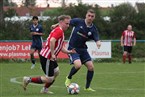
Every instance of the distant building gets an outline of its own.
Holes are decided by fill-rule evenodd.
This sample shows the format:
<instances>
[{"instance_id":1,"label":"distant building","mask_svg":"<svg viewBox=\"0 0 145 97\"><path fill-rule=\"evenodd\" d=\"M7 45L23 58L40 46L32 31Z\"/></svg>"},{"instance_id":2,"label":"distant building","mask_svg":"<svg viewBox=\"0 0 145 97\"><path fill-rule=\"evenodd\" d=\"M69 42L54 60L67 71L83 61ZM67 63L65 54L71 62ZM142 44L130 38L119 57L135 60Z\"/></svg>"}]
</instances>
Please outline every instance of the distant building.
<instances>
[{"instance_id":1,"label":"distant building","mask_svg":"<svg viewBox=\"0 0 145 97\"><path fill-rule=\"evenodd\" d=\"M136 3L135 5L135 9L138 14L140 12L138 11L144 10L145 12L145 3Z\"/></svg>"},{"instance_id":2,"label":"distant building","mask_svg":"<svg viewBox=\"0 0 145 97\"><path fill-rule=\"evenodd\" d=\"M44 7L46 8L38 7L4 7L4 11L6 11L10 9L10 8L15 10L19 17L20 16L32 16L36 15L37 16L41 16L44 10L45 11L47 8L48 10L53 8Z\"/></svg>"}]
</instances>

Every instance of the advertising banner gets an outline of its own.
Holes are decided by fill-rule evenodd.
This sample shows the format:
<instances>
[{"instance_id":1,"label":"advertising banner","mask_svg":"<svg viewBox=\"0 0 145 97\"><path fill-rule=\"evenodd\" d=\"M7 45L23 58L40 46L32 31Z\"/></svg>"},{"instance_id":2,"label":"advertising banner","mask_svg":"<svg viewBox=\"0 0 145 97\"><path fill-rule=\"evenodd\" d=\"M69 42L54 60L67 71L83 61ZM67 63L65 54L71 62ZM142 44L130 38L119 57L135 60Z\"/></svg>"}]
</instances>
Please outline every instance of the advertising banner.
<instances>
[{"instance_id":1,"label":"advertising banner","mask_svg":"<svg viewBox=\"0 0 145 97\"><path fill-rule=\"evenodd\" d=\"M30 58L30 54L29 54L30 52L31 42L0 42L0 59L8 59L17 58L28 59ZM111 58L111 42L102 42L102 44L100 49L97 48L95 42L87 42L89 54L90 54L92 58ZM58 58L62 59L67 58L68 58L68 55L61 52L60 52L58 56ZM38 55L38 54L36 51L34 54L35 58L39 58ZM64 46L68 43L66 42L65 41Z\"/></svg>"}]
</instances>

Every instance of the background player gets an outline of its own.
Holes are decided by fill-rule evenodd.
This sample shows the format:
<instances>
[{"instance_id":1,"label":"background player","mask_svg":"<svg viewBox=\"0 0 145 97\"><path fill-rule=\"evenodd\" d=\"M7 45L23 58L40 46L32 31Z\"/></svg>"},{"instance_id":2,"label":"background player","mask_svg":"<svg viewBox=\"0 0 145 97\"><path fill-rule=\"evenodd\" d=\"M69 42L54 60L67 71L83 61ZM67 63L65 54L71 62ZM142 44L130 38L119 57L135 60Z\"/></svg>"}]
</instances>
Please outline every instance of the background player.
<instances>
[{"instance_id":1,"label":"background player","mask_svg":"<svg viewBox=\"0 0 145 97\"><path fill-rule=\"evenodd\" d=\"M131 62L132 57L131 59L132 46L135 46L136 44L136 38L135 33L136 32L132 31L132 25L128 25L127 28L128 29L122 32L121 41L121 47L122 45L124 49L123 56L123 63L127 62L126 61L126 57L128 57L128 60L130 64ZM132 43L133 42L135 43Z\"/></svg>"},{"instance_id":2,"label":"background player","mask_svg":"<svg viewBox=\"0 0 145 97\"><path fill-rule=\"evenodd\" d=\"M33 24L30 26L30 32L32 33L30 33L32 37L32 42L30 52L31 60L32 64L31 68L32 70L35 66L35 62L34 53L37 49L38 50L38 54L39 54L42 48L43 41L41 36L44 35L43 32L42 26L39 24L38 23L38 17L37 16L33 16L32 20Z\"/></svg>"},{"instance_id":3,"label":"background player","mask_svg":"<svg viewBox=\"0 0 145 97\"><path fill-rule=\"evenodd\" d=\"M59 21L59 26L57 27L53 30L51 32L43 49L41 50L40 55L40 60L42 68L45 74L45 76L35 77L24 77L23 80L23 86L24 90L26 90L26 86L31 82L40 84L45 83L45 86L42 88L41 93L48 93L48 88L54 83L55 79L58 75L59 73L59 69L56 59L57 56L61 49L63 51L61 52L68 53L75 53L75 50L68 50L63 47L64 37L64 32L69 26L70 20L70 16L66 15L61 15L61 17L60 15L58 19Z\"/></svg>"}]
</instances>

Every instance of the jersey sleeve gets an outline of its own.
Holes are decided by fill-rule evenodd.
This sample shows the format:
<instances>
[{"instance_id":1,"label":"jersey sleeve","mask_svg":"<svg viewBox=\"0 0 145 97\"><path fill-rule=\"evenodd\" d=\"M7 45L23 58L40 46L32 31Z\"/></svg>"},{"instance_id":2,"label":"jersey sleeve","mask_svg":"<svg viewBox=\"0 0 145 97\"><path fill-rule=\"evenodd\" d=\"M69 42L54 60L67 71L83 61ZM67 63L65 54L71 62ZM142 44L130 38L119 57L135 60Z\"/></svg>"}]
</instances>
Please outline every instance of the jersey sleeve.
<instances>
[{"instance_id":1,"label":"jersey sleeve","mask_svg":"<svg viewBox=\"0 0 145 97\"><path fill-rule=\"evenodd\" d=\"M30 32L34 32L32 30L32 24L29 28Z\"/></svg>"},{"instance_id":2,"label":"jersey sleeve","mask_svg":"<svg viewBox=\"0 0 145 97\"><path fill-rule=\"evenodd\" d=\"M134 32L133 38L136 38L136 33Z\"/></svg>"},{"instance_id":3,"label":"jersey sleeve","mask_svg":"<svg viewBox=\"0 0 145 97\"><path fill-rule=\"evenodd\" d=\"M70 24L70 26L75 26L79 23L81 19L79 18L73 18L75 19L71 19Z\"/></svg>"},{"instance_id":4,"label":"jersey sleeve","mask_svg":"<svg viewBox=\"0 0 145 97\"><path fill-rule=\"evenodd\" d=\"M97 28L95 26L94 28L93 39L95 42L99 40L99 33Z\"/></svg>"},{"instance_id":5,"label":"jersey sleeve","mask_svg":"<svg viewBox=\"0 0 145 97\"><path fill-rule=\"evenodd\" d=\"M123 38L125 35L125 31L123 31L122 34Z\"/></svg>"},{"instance_id":6,"label":"jersey sleeve","mask_svg":"<svg viewBox=\"0 0 145 97\"><path fill-rule=\"evenodd\" d=\"M43 33L43 30L42 25L40 25L39 30L40 33Z\"/></svg>"},{"instance_id":7,"label":"jersey sleeve","mask_svg":"<svg viewBox=\"0 0 145 97\"><path fill-rule=\"evenodd\" d=\"M61 37L63 36L63 32L61 30L58 29L54 30L54 31L52 35L52 37L56 39L57 40Z\"/></svg>"}]
</instances>

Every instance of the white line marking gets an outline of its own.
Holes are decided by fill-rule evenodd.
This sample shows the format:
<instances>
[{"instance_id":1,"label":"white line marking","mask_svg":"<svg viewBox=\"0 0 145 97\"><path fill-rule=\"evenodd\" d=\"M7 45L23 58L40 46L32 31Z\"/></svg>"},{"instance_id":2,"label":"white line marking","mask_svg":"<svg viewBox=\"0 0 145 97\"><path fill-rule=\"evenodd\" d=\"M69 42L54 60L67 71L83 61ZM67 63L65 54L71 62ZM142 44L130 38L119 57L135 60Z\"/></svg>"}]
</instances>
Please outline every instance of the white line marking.
<instances>
[{"instance_id":1,"label":"white line marking","mask_svg":"<svg viewBox=\"0 0 145 97\"><path fill-rule=\"evenodd\" d=\"M129 91L145 91L145 89L144 88L140 89L142 88L138 89L140 88L129 88L125 89L117 88L108 88L98 87L93 89L101 90L99 89L104 90L117 90L122 91L120 90ZM16 78L12 78L11 77L10 82L18 84L22 84L23 83L16 80L23 77L14 77ZM30 83L32 85L38 86L42 86L42 84L38 84ZM54 85L51 87L62 88L67 88L64 86L65 87L59 86L54 86Z\"/></svg>"}]
</instances>

